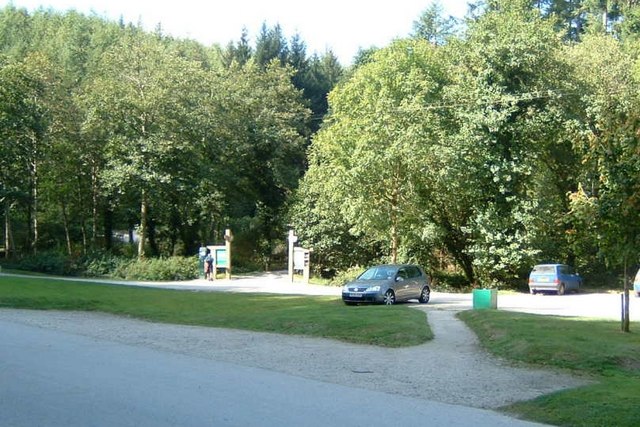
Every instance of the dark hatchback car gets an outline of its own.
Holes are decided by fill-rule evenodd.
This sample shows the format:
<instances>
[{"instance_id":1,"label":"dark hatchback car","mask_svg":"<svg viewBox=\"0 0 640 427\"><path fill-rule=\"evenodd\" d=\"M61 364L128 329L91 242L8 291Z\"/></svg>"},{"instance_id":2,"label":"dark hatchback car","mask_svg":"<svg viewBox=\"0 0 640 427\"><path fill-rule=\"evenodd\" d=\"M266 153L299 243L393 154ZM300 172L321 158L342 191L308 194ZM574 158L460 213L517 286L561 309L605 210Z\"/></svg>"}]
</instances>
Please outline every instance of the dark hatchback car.
<instances>
[{"instance_id":1,"label":"dark hatchback car","mask_svg":"<svg viewBox=\"0 0 640 427\"><path fill-rule=\"evenodd\" d=\"M375 303L383 303L389 305L402 301L416 299L421 303L427 303L430 298L430 282L422 267L415 265L401 264L403 265L379 265L368 268L353 281L346 283L342 289L342 299L347 306L366 302Z\"/></svg>"}]
</instances>

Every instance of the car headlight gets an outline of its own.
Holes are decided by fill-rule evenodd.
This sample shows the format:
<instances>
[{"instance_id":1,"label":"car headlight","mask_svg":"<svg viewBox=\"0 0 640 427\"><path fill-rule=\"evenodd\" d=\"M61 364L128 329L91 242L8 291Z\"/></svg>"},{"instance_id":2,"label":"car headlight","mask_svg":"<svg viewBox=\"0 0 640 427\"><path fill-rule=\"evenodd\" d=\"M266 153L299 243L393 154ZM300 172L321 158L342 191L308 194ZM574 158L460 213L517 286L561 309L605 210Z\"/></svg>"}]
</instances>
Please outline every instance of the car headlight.
<instances>
[{"instance_id":1,"label":"car headlight","mask_svg":"<svg viewBox=\"0 0 640 427\"><path fill-rule=\"evenodd\" d=\"M380 286L378 285L376 286L368 287L366 291L369 292L379 292L380 290Z\"/></svg>"}]
</instances>

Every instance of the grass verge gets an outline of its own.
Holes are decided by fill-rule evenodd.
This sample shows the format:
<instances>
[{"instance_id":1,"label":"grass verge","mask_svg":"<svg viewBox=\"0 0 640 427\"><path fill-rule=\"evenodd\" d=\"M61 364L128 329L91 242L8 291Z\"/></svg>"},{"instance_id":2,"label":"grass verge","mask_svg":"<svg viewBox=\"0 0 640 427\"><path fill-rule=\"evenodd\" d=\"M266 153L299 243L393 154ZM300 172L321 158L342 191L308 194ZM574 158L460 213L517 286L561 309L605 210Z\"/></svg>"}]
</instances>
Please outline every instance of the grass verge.
<instances>
[{"instance_id":1,"label":"grass verge","mask_svg":"<svg viewBox=\"0 0 640 427\"><path fill-rule=\"evenodd\" d=\"M640 407L637 403L640 393L640 322L631 323L631 333L621 333L619 322L589 319L566 318L491 310L477 310L460 313L459 317L476 333L485 347L494 354L505 359L551 368L558 368L595 379L593 385L559 392L544 396L531 401L518 403L502 408L507 412L533 421L563 426L637 426L640 419Z\"/></svg>"},{"instance_id":2,"label":"grass verge","mask_svg":"<svg viewBox=\"0 0 640 427\"><path fill-rule=\"evenodd\" d=\"M50 310L97 311L158 322L238 329L328 338L354 343L392 347L402 347L420 344L434 338L423 313L405 306L368 306L346 307L341 300L334 297L289 296L260 294L232 294L226 293L166 290L90 283L70 282L62 280L31 278L0 277L0 308L13 308Z\"/></svg>"}]
</instances>

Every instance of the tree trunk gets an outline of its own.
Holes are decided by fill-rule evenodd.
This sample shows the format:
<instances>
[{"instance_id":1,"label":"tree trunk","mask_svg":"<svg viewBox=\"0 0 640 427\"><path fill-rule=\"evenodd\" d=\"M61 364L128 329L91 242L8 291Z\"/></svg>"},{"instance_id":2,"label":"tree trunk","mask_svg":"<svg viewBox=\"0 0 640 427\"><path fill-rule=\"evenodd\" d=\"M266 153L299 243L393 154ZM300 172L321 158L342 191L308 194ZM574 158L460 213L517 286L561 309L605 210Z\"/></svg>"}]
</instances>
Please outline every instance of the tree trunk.
<instances>
[{"instance_id":1,"label":"tree trunk","mask_svg":"<svg viewBox=\"0 0 640 427\"><path fill-rule=\"evenodd\" d=\"M391 264L397 264L400 236L399 238L398 216L399 192L400 179L399 178L399 172L396 168L395 175L393 192L391 198L390 214L391 228Z\"/></svg>"},{"instance_id":2,"label":"tree trunk","mask_svg":"<svg viewBox=\"0 0 640 427\"><path fill-rule=\"evenodd\" d=\"M629 307L630 301L629 282L628 277L627 258L625 255L624 270L624 288L622 306L622 321L621 328L623 332L630 332L630 320L629 318L630 314Z\"/></svg>"},{"instance_id":3,"label":"tree trunk","mask_svg":"<svg viewBox=\"0 0 640 427\"><path fill-rule=\"evenodd\" d=\"M11 204L9 200L5 200L4 206L5 210L4 238L5 244L5 258L9 259L14 249L13 238L11 227L10 215L11 209Z\"/></svg>"},{"instance_id":4,"label":"tree trunk","mask_svg":"<svg viewBox=\"0 0 640 427\"><path fill-rule=\"evenodd\" d=\"M36 159L34 159L32 165L32 227L33 235L32 248L34 255L37 254L39 235L38 210L39 201L38 184L39 186L38 177L38 164Z\"/></svg>"},{"instance_id":5,"label":"tree trunk","mask_svg":"<svg viewBox=\"0 0 640 427\"><path fill-rule=\"evenodd\" d=\"M92 202L92 227L91 242L93 247L95 247L97 242L98 216L98 193L99 195L98 185L97 168L94 166L92 166L91 171L91 180Z\"/></svg>"},{"instance_id":6,"label":"tree trunk","mask_svg":"<svg viewBox=\"0 0 640 427\"><path fill-rule=\"evenodd\" d=\"M62 215L63 219L63 224L65 235L68 255L72 256L72 251L70 235L69 228L68 217L66 207L66 203L65 205L64 200L61 204Z\"/></svg>"},{"instance_id":7,"label":"tree trunk","mask_svg":"<svg viewBox=\"0 0 640 427\"><path fill-rule=\"evenodd\" d=\"M140 221L138 249L138 258L145 258L145 245L147 230L147 213L148 209L146 192L143 188L142 193L141 200Z\"/></svg>"},{"instance_id":8,"label":"tree trunk","mask_svg":"<svg viewBox=\"0 0 640 427\"><path fill-rule=\"evenodd\" d=\"M107 201L107 207L104 208L104 216L103 220L104 228L104 248L109 251L112 249L113 237L113 218L114 214L112 209L109 207L109 203Z\"/></svg>"}]
</instances>

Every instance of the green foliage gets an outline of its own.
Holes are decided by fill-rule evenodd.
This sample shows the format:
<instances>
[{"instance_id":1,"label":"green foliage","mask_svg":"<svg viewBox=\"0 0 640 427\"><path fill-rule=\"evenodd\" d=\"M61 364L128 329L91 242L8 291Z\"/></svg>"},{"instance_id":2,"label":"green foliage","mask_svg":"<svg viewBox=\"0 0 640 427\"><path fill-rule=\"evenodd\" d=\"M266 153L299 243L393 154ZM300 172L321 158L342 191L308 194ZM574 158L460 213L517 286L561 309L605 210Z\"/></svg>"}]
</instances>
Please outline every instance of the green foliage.
<instances>
[{"instance_id":1,"label":"green foliage","mask_svg":"<svg viewBox=\"0 0 640 427\"><path fill-rule=\"evenodd\" d=\"M107 251L95 251L81 257L77 262L77 269L81 275L88 277L103 277L112 275L123 268L122 266L126 266L131 260L130 258L124 258Z\"/></svg>"},{"instance_id":2,"label":"green foliage","mask_svg":"<svg viewBox=\"0 0 640 427\"><path fill-rule=\"evenodd\" d=\"M67 275L71 273L71 262L66 256L54 251L48 251L46 252L42 252L35 255L26 256L18 261L16 268L23 270L56 275Z\"/></svg>"},{"instance_id":3,"label":"green foliage","mask_svg":"<svg viewBox=\"0 0 640 427\"><path fill-rule=\"evenodd\" d=\"M198 278L198 260L194 257L168 257L170 258L150 259L137 259L119 263L113 273L113 277L129 280L142 281L171 281L190 280Z\"/></svg>"},{"instance_id":4,"label":"green foliage","mask_svg":"<svg viewBox=\"0 0 640 427\"><path fill-rule=\"evenodd\" d=\"M42 9L32 13L10 6L0 10L0 199L4 227L3 241L10 256L63 247L68 254L102 248L111 252L113 231L139 231L138 254L152 256L190 255L203 243L219 243L227 226L243 239L240 265L280 266L287 226L294 226L302 244L313 248L316 271L334 271L375 262L416 261L431 270L456 268L471 283L487 286L516 286L534 262L566 262L589 274L636 264L640 247L638 125L640 68L637 31L640 6L634 2L494 0L475 3L465 33L443 37L450 32L435 3L417 20L414 39L397 41L387 47L361 53L354 66L345 72L331 52L310 57L298 35L287 41L281 28L263 26L254 50L244 29L240 40L224 49L147 33L136 27L70 12L62 14ZM97 261L88 269L96 274L109 268L109 261Z\"/></svg>"},{"instance_id":5,"label":"green foliage","mask_svg":"<svg viewBox=\"0 0 640 427\"><path fill-rule=\"evenodd\" d=\"M356 279L364 270L364 268L359 266L353 266L345 270L338 271L335 276L331 279L330 284L336 286L341 286L348 282Z\"/></svg>"}]
</instances>

